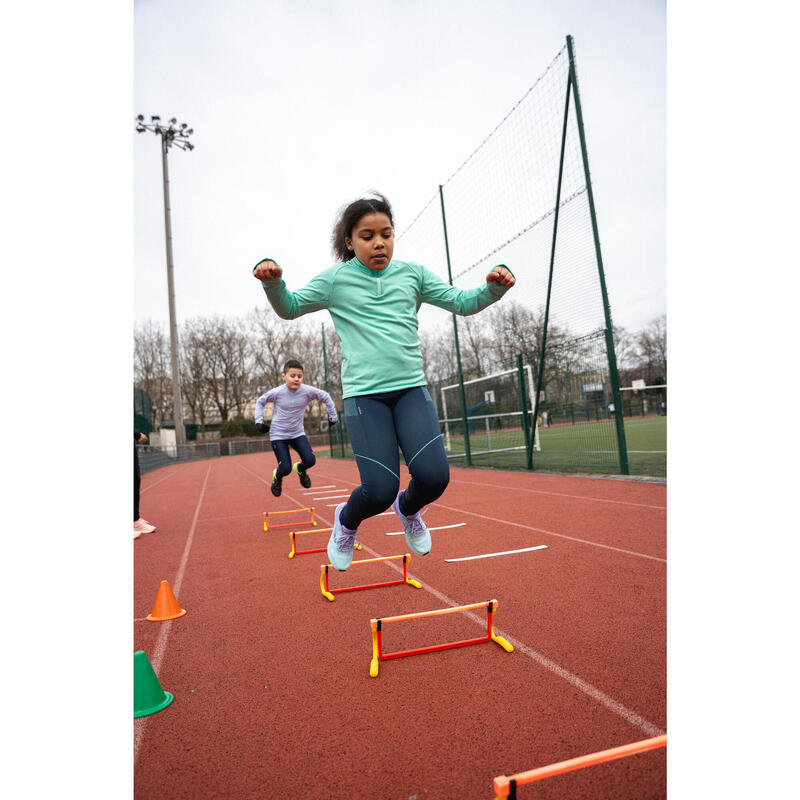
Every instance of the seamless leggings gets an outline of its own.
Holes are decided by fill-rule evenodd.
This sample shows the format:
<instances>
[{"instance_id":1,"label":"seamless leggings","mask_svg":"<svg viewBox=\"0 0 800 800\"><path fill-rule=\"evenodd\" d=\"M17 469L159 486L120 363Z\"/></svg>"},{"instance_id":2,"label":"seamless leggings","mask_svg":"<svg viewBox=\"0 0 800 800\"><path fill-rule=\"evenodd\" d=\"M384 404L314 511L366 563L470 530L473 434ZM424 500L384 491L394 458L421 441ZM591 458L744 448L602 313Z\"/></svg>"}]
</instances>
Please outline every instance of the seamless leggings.
<instances>
[{"instance_id":1,"label":"seamless leggings","mask_svg":"<svg viewBox=\"0 0 800 800\"><path fill-rule=\"evenodd\" d=\"M289 448L294 449L300 457L300 469L304 471L309 469L315 465L316 459L306 435L295 438L271 441L272 448L278 462L277 471L277 476L282 479L292 471L292 462Z\"/></svg>"},{"instance_id":2,"label":"seamless leggings","mask_svg":"<svg viewBox=\"0 0 800 800\"><path fill-rule=\"evenodd\" d=\"M351 494L340 517L342 525L354 531L362 521L387 509L393 502L399 490L399 446L411 475L411 480L400 500L400 512L410 516L441 495L449 482L449 469L434 405L425 386L385 393L344 399L345 422L362 483Z\"/></svg>"}]
</instances>

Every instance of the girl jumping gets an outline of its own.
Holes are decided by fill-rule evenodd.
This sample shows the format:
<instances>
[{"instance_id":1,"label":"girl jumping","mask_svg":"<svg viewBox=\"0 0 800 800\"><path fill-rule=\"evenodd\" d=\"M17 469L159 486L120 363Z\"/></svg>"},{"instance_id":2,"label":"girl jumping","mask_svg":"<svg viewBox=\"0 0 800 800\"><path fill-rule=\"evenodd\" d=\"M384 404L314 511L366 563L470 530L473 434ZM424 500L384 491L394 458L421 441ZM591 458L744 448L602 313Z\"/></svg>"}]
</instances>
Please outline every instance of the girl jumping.
<instances>
[{"instance_id":1,"label":"girl jumping","mask_svg":"<svg viewBox=\"0 0 800 800\"><path fill-rule=\"evenodd\" d=\"M392 209L386 197L379 194L350 203L340 213L332 232L332 250L340 262L317 275L303 288L290 293L282 277L283 270L274 259L262 259L253 270L274 310L283 320L324 309L329 311L342 348L342 380L345 422L362 483L335 509L333 530L326 552L335 569L342 571L349 569L357 530L362 521L391 507L402 522L408 547L419 556L431 550L431 536L420 515L422 508L442 495L449 481L449 469L435 408L427 388L419 339L417 312L423 301L463 316L475 314L501 298L516 280L505 264L493 267L482 286L467 291L455 288L418 263L393 260L394 232ZM406 490L400 492L398 445L412 477Z\"/></svg>"}]
</instances>

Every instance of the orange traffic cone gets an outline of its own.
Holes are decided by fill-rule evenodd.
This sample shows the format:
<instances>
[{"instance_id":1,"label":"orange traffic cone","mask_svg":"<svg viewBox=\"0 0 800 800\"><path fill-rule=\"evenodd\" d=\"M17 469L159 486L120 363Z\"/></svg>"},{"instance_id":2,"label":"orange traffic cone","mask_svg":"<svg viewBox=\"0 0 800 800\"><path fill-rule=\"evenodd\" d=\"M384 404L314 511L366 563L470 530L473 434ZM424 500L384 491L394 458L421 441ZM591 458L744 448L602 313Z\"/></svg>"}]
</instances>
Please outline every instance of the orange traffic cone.
<instances>
[{"instance_id":1,"label":"orange traffic cone","mask_svg":"<svg viewBox=\"0 0 800 800\"><path fill-rule=\"evenodd\" d=\"M151 614L147 616L147 620L154 621L164 621L174 619L182 616L186 614L186 610L181 609L169 584L165 579L160 584L154 606Z\"/></svg>"}]
</instances>

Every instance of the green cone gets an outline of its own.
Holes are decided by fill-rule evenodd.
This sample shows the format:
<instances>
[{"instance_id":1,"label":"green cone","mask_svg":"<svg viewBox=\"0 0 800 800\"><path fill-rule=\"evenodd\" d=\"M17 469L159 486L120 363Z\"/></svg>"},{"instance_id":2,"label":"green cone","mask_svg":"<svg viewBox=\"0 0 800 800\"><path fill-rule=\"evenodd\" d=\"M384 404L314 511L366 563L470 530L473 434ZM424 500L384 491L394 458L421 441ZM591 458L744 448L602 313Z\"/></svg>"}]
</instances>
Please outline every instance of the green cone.
<instances>
[{"instance_id":1,"label":"green cone","mask_svg":"<svg viewBox=\"0 0 800 800\"><path fill-rule=\"evenodd\" d=\"M153 714L165 708L172 703L174 695L163 690L148 658L144 651L135 651L134 656L134 719Z\"/></svg>"}]
</instances>

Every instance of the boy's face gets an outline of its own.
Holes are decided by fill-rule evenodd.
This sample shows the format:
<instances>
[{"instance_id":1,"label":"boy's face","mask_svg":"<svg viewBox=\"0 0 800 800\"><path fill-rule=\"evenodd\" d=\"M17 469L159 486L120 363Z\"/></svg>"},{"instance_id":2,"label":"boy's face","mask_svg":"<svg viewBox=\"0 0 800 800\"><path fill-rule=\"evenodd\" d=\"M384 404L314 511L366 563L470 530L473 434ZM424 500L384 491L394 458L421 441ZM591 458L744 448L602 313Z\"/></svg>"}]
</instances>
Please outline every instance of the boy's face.
<instances>
[{"instance_id":1,"label":"boy's face","mask_svg":"<svg viewBox=\"0 0 800 800\"><path fill-rule=\"evenodd\" d=\"M303 370L298 368L291 368L282 374L282 378L290 390L296 390L303 383Z\"/></svg>"}]
</instances>

